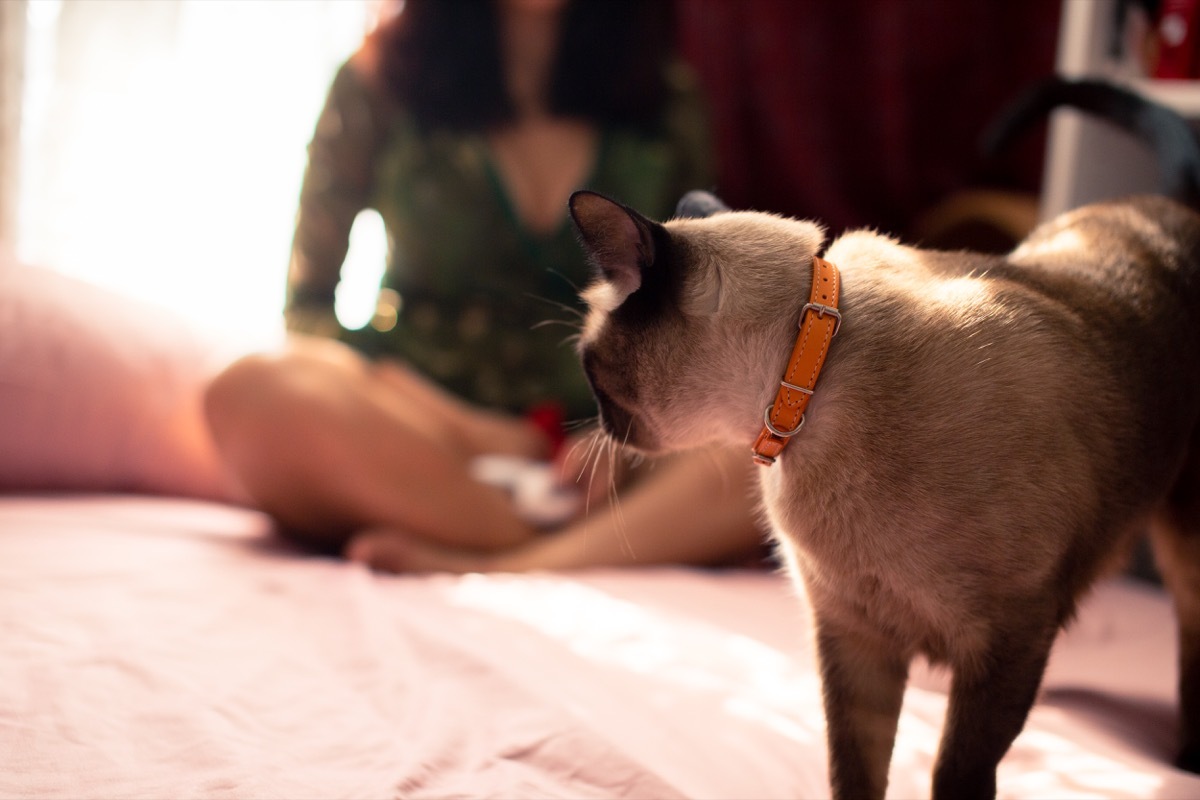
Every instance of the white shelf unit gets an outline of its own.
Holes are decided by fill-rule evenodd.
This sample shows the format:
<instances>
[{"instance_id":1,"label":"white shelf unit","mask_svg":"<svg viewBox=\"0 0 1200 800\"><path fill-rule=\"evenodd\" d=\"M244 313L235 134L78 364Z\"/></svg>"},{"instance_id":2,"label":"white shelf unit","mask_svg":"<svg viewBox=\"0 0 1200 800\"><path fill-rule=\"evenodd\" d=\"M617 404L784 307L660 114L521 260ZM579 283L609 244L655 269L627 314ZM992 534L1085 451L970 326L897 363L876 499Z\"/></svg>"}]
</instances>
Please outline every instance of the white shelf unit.
<instances>
[{"instance_id":1,"label":"white shelf unit","mask_svg":"<svg viewBox=\"0 0 1200 800\"><path fill-rule=\"evenodd\" d=\"M1158 164L1149 148L1128 134L1073 110L1064 109L1054 112L1049 131L1040 212L1043 220L1086 203L1143 191L1155 191L1159 184ZM1116 32L1122 37L1124 58L1114 58L1110 51L1116 22L1117 0L1063 0L1056 70L1066 77L1100 77L1122 82L1150 98L1171 107L1189 119L1200 120L1200 81L1148 79L1130 57L1136 39L1144 34L1149 23L1135 15L1127 15L1126 30Z\"/></svg>"}]
</instances>

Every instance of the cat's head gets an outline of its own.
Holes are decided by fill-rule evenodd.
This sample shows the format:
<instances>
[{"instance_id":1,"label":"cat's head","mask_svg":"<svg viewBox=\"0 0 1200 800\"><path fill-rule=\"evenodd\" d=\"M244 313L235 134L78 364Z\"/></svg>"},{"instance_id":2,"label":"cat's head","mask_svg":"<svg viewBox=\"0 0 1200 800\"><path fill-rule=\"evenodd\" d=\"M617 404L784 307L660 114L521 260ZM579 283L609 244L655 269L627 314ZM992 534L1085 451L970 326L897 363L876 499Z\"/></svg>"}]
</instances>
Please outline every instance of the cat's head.
<instances>
[{"instance_id":1,"label":"cat's head","mask_svg":"<svg viewBox=\"0 0 1200 800\"><path fill-rule=\"evenodd\" d=\"M691 192L680 204L677 218L660 224L602 195L587 191L573 194L569 208L583 245L596 270L596 279L581 295L590 307L579 343L581 359L600 408L601 423L612 437L651 454L721 441L751 441L761 427L763 410L772 399L794 340L799 310L807 300L813 258L823 242L824 231L816 224L763 213L730 211L711 195Z\"/></svg>"}]
</instances>

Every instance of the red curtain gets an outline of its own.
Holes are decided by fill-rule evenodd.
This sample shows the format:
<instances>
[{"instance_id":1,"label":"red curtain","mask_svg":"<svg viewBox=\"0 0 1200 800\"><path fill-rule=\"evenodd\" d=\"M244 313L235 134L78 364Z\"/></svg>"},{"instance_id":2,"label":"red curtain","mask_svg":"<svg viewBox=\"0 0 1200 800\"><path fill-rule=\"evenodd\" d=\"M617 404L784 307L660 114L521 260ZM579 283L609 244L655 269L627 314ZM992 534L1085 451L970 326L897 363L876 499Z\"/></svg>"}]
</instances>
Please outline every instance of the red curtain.
<instances>
[{"instance_id":1,"label":"red curtain","mask_svg":"<svg viewBox=\"0 0 1200 800\"><path fill-rule=\"evenodd\" d=\"M1019 92L1053 71L1060 3L1055 0L678 0L681 49L698 73L711 102L719 162L719 192L732 206L821 219L835 234L846 227L871 226L902 235L917 215L957 189L982 186L1036 191L1040 183L1043 135L1032 136L999 163L983 164L977 148L984 126Z\"/></svg>"}]
</instances>

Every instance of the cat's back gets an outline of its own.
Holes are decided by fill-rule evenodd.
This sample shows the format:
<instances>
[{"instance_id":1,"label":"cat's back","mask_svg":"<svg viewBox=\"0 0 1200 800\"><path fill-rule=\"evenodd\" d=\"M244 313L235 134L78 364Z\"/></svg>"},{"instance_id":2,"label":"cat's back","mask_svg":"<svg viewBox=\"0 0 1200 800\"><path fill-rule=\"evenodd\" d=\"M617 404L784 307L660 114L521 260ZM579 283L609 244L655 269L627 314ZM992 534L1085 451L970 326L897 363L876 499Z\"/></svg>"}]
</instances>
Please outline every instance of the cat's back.
<instances>
[{"instance_id":1,"label":"cat's back","mask_svg":"<svg viewBox=\"0 0 1200 800\"><path fill-rule=\"evenodd\" d=\"M1088 205L1067 213L1039 227L990 274L999 287L1011 286L1054 302L1083 330L1089 344L1101 350L1108 350L1115 361L1133 366L1121 380L1159 384L1200 374L1195 368L1200 360L1200 213L1159 195Z\"/></svg>"},{"instance_id":2,"label":"cat's back","mask_svg":"<svg viewBox=\"0 0 1200 800\"><path fill-rule=\"evenodd\" d=\"M854 460L877 465L870 472L871 491L880 497L901 487L929 487L925 513L941 505L948 520L965 507L978 516L1020 525L1010 501L992 508L985 498L1026 498L1022 507L1068 519L1087 515L1102 496L1133 505L1178 461L1181 433L1193 429L1200 399L1200 217L1177 203L1154 197L1085 207L1042 226L1008 257L921 250L879 237L853 236L831 244L829 259L845 267L845 323L831 353L827 381L812 403L810 439L839 453L854 443ZM1063 486L1075 486L1076 508L1057 494ZM1042 524L1036 514L1023 522L1032 528ZM824 430L836 431L825 445Z\"/></svg>"},{"instance_id":3,"label":"cat's back","mask_svg":"<svg viewBox=\"0 0 1200 800\"><path fill-rule=\"evenodd\" d=\"M1108 296L1118 305L1134 306L1143 311L1155 307L1160 313L1175 303L1200 311L1200 216L1190 208L1161 196L1140 196L1124 200L1092 204L1070 211L1038 227L1010 254L996 277L1026 284L1086 312Z\"/></svg>"},{"instance_id":4,"label":"cat's back","mask_svg":"<svg viewBox=\"0 0 1200 800\"><path fill-rule=\"evenodd\" d=\"M1183 206L1151 199L1092 207L1043 226L1009 257L921 250L863 232L833 241L825 257L843 269L843 324L809 408L808 423L782 467L763 487L775 521L814 558L868 575L889 573L891 564L909 564L910 581L896 591L964 605L973 597L953 576L986 574L1003 564L1007 581L992 587L1002 594L1018 582L1046 582L1068 551L1101 550L1109 539L1080 540L1102 520L1131 520L1152 502L1178 464L1200 407L1200 257L1200 220ZM967 527L988 545L963 549L957 532ZM858 547L846 548L848 529ZM947 573L927 565L955 565Z\"/></svg>"}]
</instances>

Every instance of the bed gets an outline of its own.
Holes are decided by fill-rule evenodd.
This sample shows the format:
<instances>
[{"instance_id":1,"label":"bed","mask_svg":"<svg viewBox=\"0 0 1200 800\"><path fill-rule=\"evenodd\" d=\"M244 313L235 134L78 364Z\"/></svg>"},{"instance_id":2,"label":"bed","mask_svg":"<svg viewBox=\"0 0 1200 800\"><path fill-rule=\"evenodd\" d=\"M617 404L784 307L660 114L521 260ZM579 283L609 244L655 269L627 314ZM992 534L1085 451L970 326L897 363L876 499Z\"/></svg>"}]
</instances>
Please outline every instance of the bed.
<instances>
[{"instance_id":1,"label":"bed","mask_svg":"<svg viewBox=\"0 0 1200 800\"><path fill-rule=\"evenodd\" d=\"M815 798L827 796L823 725L802 597L772 570L645 568L568 573L389 576L299 551L276 536L265 516L234 502L192 456L202 443L174 431L203 379L228 354L193 332L162 332L163 318L45 272L0 268L0 673L0 798ZM1200 777L1173 770L1175 651L1172 610L1157 586L1118 576L1098 586L1055 649L1040 701L999 771L1000 797L1200 798ZM906 698L891 772L890 798L926 797L946 700L947 676L917 664Z\"/></svg>"}]
</instances>

